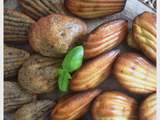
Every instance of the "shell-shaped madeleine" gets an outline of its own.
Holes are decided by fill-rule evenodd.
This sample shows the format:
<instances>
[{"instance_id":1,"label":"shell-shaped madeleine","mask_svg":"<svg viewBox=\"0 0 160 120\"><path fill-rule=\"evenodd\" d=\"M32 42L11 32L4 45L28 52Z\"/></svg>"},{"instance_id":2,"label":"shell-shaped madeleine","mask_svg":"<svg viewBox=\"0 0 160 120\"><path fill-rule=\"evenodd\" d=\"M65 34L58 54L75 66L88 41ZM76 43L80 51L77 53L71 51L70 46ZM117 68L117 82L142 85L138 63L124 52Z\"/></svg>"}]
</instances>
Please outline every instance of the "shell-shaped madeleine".
<instances>
[{"instance_id":1,"label":"shell-shaped madeleine","mask_svg":"<svg viewBox=\"0 0 160 120\"><path fill-rule=\"evenodd\" d=\"M29 58L30 54L28 52L21 49L16 48L12 47L8 47L6 44L4 47L4 76L5 78L12 77L17 75L19 69L24 62Z\"/></svg>"},{"instance_id":2,"label":"shell-shaped madeleine","mask_svg":"<svg viewBox=\"0 0 160 120\"><path fill-rule=\"evenodd\" d=\"M115 20L113 21L112 21L105 23L101 25L89 35L87 39L84 43L85 54L85 58L91 58L99 55L104 52L108 51L116 47L124 40L127 35L128 29L128 22L125 20Z\"/></svg>"},{"instance_id":3,"label":"shell-shaped madeleine","mask_svg":"<svg viewBox=\"0 0 160 120\"><path fill-rule=\"evenodd\" d=\"M87 32L87 25L81 20L77 18L64 15L60 14L51 14L51 15L44 17L40 19L34 24L33 24L32 28L29 33L29 40L30 44L35 51L43 55L43 56L54 57L61 57L68 52L68 51L74 44L76 42L84 36Z\"/></svg>"},{"instance_id":4,"label":"shell-shaped madeleine","mask_svg":"<svg viewBox=\"0 0 160 120\"><path fill-rule=\"evenodd\" d=\"M27 40L28 40L28 32L31 26L35 21L26 15L22 13L15 10L7 9L5 9L4 12L4 41L6 42L8 41L23 42Z\"/></svg>"},{"instance_id":5,"label":"shell-shaped madeleine","mask_svg":"<svg viewBox=\"0 0 160 120\"><path fill-rule=\"evenodd\" d=\"M16 82L5 81L4 84L4 111L7 112L12 111L20 107L24 104L26 104L32 101L33 98L32 95L29 94L22 90Z\"/></svg>"},{"instance_id":6,"label":"shell-shaped madeleine","mask_svg":"<svg viewBox=\"0 0 160 120\"><path fill-rule=\"evenodd\" d=\"M131 92L139 94L144 94L151 93L155 91L156 91L156 67L149 63L148 61L138 54L129 52L127 53L121 54L120 56L115 63L114 70L114 74L121 85L125 88Z\"/></svg>"},{"instance_id":7,"label":"shell-shaped madeleine","mask_svg":"<svg viewBox=\"0 0 160 120\"><path fill-rule=\"evenodd\" d=\"M73 74L72 79L70 82L70 86L71 90L76 91L81 91L97 87L100 84L109 76L111 69L113 63L115 59L119 53L119 50L114 50L107 53L101 55L95 58L90 60L80 68L77 72Z\"/></svg>"},{"instance_id":8,"label":"shell-shaped madeleine","mask_svg":"<svg viewBox=\"0 0 160 120\"><path fill-rule=\"evenodd\" d=\"M156 31L156 15L153 13L147 12L145 12L136 17L133 23L133 36L137 45L138 45L143 53L149 58L153 61L156 62L156 48L157 44Z\"/></svg>"},{"instance_id":9,"label":"shell-shaped madeleine","mask_svg":"<svg viewBox=\"0 0 160 120\"><path fill-rule=\"evenodd\" d=\"M140 115L139 113L140 117L140 120L156 120L156 93L153 94L146 98L146 99L142 104L140 108Z\"/></svg>"},{"instance_id":10,"label":"shell-shaped madeleine","mask_svg":"<svg viewBox=\"0 0 160 120\"><path fill-rule=\"evenodd\" d=\"M21 108L16 111L15 116L15 120L49 120L50 113L54 105L54 102L49 100L39 100L41 101L36 101L22 106Z\"/></svg>"},{"instance_id":11,"label":"shell-shaped madeleine","mask_svg":"<svg viewBox=\"0 0 160 120\"><path fill-rule=\"evenodd\" d=\"M64 0L18 0L21 6L24 13L36 20L37 20L42 17L46 16L50 14L55 13L65 14L64 7Z\"/></svg>"},{"instance_id":12,"label":"shell-shaped madeleine","mask_svg":"<svg viewBox=\"0 0 160 120\"><path fill-rule=\"evenodd\" d=\"M56 59L45 57L38 55L33 55L25 62L19 72L18 79L19 82L22 88L23 88L29 92L37 94L44 93L52 91L55 87L57 79L58 71L58 67L59 69L61 61L60 59Z\"/></svg>"},{"instance_id":13,"label":"shell-shaped madeleine","mask_svg":"<svg viewBox=\"0 0 160 120\"><path fill-rule=\"evenodd\" d=\"M89 105L94 98L98 95L99 95L101 91L99 90L92 90L90 91L89 91L81 93L76 94L61 101L60 100L58 104L57 104L53 110L52 115L51 113L52 120L76 120L80 118L81 116L85 114L89 106Z\"/></svg>"},{"instance_id":14,"label":"shell-shaped madeleine","mask_svg":"<svg viewBox=\"0 0 160 120\"><path fill-rule=\"evenodd\" d=\"M66 0L65 3L65 5L72 14L73 12L73 14L86 19L92 19L104 16L113 14L119 12L123 9L126 0Z\"/></svg>"},{"instance_id":15,"label":"shell-shaped madeleine","mask_svg":"<svg viewBox=\"0 0 160 120\"><path fill-rule=\"evenodd\" d=\"M105 92L98 96L94 102L92 109L92 113L93 117L94 120L137 120L136 110L137 108L137 104L134 98L128 96L120 92L112 91L108 92Z\"/></svg>"}]
</instances>

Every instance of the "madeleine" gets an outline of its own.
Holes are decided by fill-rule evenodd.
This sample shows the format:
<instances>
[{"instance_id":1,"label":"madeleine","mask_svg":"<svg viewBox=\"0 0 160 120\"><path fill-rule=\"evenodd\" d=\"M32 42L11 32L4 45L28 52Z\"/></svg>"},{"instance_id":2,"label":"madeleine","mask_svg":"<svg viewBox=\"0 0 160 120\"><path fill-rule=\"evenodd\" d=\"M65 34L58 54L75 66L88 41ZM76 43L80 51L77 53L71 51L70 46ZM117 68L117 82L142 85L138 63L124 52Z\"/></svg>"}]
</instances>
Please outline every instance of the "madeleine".
<instances>
[{"instance_id":1,"label":"madeleine","mask_svg":"<svg viewBox=\"0 0 160 120\"><path fill-rule=\"evenodd\" d=\"M112 65L114 61L118 55L119 54L119 50L114 50L107 53L105 53L95 58L90 60L83 65L79 70L74 73L70 82L70 89L74 91L82 91L94 88L101 84L104 80L106 80L109 75L110 74Z\"/></svg>"},{"instance_id":2,"label":"madeleine","mask_svg":"<svg viewBox=\"0 0 160 120\"><path fill-rule=\"evenodd\" d=\"M43 56L54 57L61 57L66 54L71 47L73 47L74 43L76 42L87 33L87 25L81 20L77 18L64 15L60 14L51 14L51 15L44 17L40 18L36 23L32 25L32 27L29 32L29 42L32 48L37 52L43 55Z\"/></svg>"},{"instance_id":3,"label":"madeleine","mask_svg":"<svg viewBox=\"0 0 160 120\"><path fill-rule=\"evenodd\" d=\"M73 12L73 14L82 18L88 19L92 19L102 17L108 15L109 15L122 11L124 6L125 6L125 1L127 0L66 0L65 3L65 5L72 14Z\"/></svg>"},{"instance_id":4,"label":"madeleine","mask_svg":"<svg viewBox=\"0 0 160 120\"><path fill-rule=\"evenodd\" d=\"M153 13L147 12L145 12L141 14L136 17L133 23L133 36L134 40L138 46L139 46L141 51L150 59L154 62L156 62L156 48L157 44L156 25L156 15Z\"/></svg>"},{"instance_id":5,"label":"madeleine","mask_svg":"<svg viewBox=\"0 0 160 120\"><path fill-rule=\"evenodd\" d=\"M98 95L99 95L101 91L99 90L93 90L89 91L81 93L76 94L61 101L59 101L59 102L55 107L52 112L51 117L52 119L50 120L76 120L78 119L86 113L88 109L89 105L94 98Z\"/></svg>"},{"instance_id":6,"label":"madeleine","mask_svg":"<svg viewBox=\"0 0 160 120\"><path fill-rule=\"evenodd\" d=\"M140 115L139 113L140 117L140 120L156 120L156 93L153 94L146 98L144 102L142 104L140 108Z\"/></svg>"},{"instance_id":7,"label":"madeleine","mask_svg":"<svg viewBox=\"0 0 160 120\"><path fill-rule=\"evenodd\" d=\"M92 110L93 119L96 120L137 120L136 110L137 108L137 104L134 98L128 96L120 92L112 91L108 92L105 92L100 95L95 101L93 105Z\"/></svg>"},{"instance_id":8,"label":"madeleine","mask_svg":"<svg viewBox=\"0 0 160 120\"><path fill-rule=\"evenodd\" d=\"M129 52L127 53L121 54L119 58L116 61L114 66L114 70L113 72L120 84L125 88L131 92L139 94L145 94L152 93L156 91L157 82L156 77L156 67L154 66L150 63L144 58L138 54Z\"/></svg>"}]
</instances>

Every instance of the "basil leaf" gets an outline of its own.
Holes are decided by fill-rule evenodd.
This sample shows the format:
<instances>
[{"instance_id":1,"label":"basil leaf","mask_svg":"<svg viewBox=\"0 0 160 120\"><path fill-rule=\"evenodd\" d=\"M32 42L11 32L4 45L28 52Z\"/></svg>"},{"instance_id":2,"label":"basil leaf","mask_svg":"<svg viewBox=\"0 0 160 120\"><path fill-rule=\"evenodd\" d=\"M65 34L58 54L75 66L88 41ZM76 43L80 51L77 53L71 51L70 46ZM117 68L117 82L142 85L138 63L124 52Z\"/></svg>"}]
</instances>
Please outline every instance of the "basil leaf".
<instances>
[{"instance_id":1,"label":"basil leaf","mask_svg":"<svg viewBox=\"0 0 160 120\"><path fill-rule=\"evenodd\" d=\"M69 88L68 89L69 83L69 79L71 79L71 75L65 70L64 69L60 69L58 72L59 76L58 82L59 90L61 90L63 92L67 92Z\"/></svg>"},{"instance_id":2,"label":"basil leaf","mask_svg":"<svg viewBox=\"0 0 160 120\"><path fill-rule=\"evenodd\" d=\"M74 48L69 51L67 55L66 55L62 64L62 67L64 68L60 69L59 68L58 76L59 74L58 82L59 90L65 92L67 92L69 89L69 79L71 79L71 77L70 73L71 73L79 68L80 68L80 65L81 67L83 61L84 51L83 46L78 46Z\"/></svg>"},{"instance_id":3,"label":"basil leaf","mask_svg":"<svg viewBox=\"0 0 160 120\"><path fill-rule=\"evenodd\" d=\"M84 53L84 49L83 46L78 46L70 50L66 56L65 56L62 66L64 70L65 68L68 72L72 72L80 68L81 64L82 65Z\"/></svg>"}]
</instances>

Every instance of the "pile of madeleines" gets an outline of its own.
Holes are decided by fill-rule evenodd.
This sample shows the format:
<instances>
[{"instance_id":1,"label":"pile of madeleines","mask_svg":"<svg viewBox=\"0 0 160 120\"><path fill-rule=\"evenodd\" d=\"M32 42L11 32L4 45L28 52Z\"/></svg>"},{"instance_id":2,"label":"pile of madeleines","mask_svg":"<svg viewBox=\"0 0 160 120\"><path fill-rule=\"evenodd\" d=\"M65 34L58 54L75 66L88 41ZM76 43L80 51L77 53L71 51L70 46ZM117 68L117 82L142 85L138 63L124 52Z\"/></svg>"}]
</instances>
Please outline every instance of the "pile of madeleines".
<instances>
[{"instance_id":1,"label":"pile of madeleines","mask_svg":"<svg viewBox=\"0 0 160 120\"><path fill-rule=\"evenodd\" d=\"M156 120L156 45L157 41L156 36L156 15L147 11L139 15L134 19L131 32L128 32L128 21L123 19L119 19L103 23L91 32L88 32L88 27L84 20L85 19L95 19L116 13L122 11L125 5L126 0L40 0L18 0L22 11L18 11L9 9L4 9L4 76L5 80L4 85L4 112L10 112L14 111L14 120L75 120L82 119L83 115L89 110L91 110L91 119L96 120ZM70 94L62 98L56 103L51 100L43 100L37 99L37 96L54 91L57 87L58 70L61 66L64 57L70 49L74 47L77 44L82 44L84 48L84 64L77 71L72 74L72 78L70 81ZM132 97L118 91L102 91L97 87L104 82L111 73L113 74L121 86L129 92L139 95L148 95L139 107L137 101ZM121 52L117 47L124 41L128 43L129 46L137 50L139 52ZM16 48L12 46L15 42L18 44L29 44L36 53L32 54L19 48Z\"/></svg>"}]
</instances>

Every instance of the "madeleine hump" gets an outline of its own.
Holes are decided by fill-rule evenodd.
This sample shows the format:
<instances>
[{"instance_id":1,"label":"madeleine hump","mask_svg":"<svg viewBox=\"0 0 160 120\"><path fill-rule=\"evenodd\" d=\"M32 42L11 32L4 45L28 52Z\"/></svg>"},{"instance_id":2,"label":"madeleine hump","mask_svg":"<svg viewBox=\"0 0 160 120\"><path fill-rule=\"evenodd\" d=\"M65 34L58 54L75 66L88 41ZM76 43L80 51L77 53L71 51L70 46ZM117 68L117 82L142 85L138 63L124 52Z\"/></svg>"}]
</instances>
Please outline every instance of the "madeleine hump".
<instances>
[{"instance_id":1,"label":"madeleine hump","mask_svg":"<svg viewBox=\"0 0 160 120\"><path fill-rule=\"evenodd\" d=\"M52 119L50 120L76 120L83 116L87 111L91 102L92 102L95 97L99 95L101 91L99 90L93 90L89 91L81 93L76 94L61 101L59 101L59 102L55 107L52 112L51 117L52 115Z\"/></svg>"},{"instance_id":2,"label":"madeleine hump","mask_svg":"<svg viewBox=\"0 0 160 120\"><path fill-rule=\"evenodd\" d=\"M113 63L120 51L118 50L112 50L112 51L105 53L95 58L90 60L81 67L78 71L74 73L70 82L70 89L74 91L82 91L94 88L101 84L104 80L106 80L109 75L111 71L111 68Z\"/></svg>"},{"instance_id":3,"label":"madeleine hump","mask_svg":"<svg viewBox=\"0 0 160 120\"><path fill-rule=\"evenodd\" d=\"M105 92L98 96L94 102L92 109L92 113L93 117L94 120L137 120L137 113L136 115L137 104L134 98L128 96L120 92L115 91L111 91L109 92Z\"/></svg>"},{"instance_id":4,"label":"madeleine hump","mask_svg":"<svg viewBox=\"0 0 160 120\"><path fill-rule=\"evenodd\" d=\"M156 62L156 48L157 44L156 29L156 15L153 13L147 12L145 12L141 14L136 17L133 23L133 34L134 40L138 46L139 46L141 51L149 58L154 62Z\"/></svg>"},{"instance_id":5,"label":"madeleine hump","mask_svg":"<svg viewBox=\"0 0 160 120\"><path fill-rule=\"evenodd\" d=\"M92 19L101 17L109 15L122 11L125 5L126 0L66 0L65 3L66 8L72 13L77 16L81 17L82 18L88 19Z\"/></svg>"},{"instance_id":6,"label":"madeleine hump","mask_svg":"<svg viewBox=\"0 0 160 120\"><path fill-rule=\"evenodd\" d=\"M112 21L104 23L97 28L92 32L89 35L84 43L85 54L85 58L92 58L97 56L112 49L116 47L127 37L128 29L128 22L125 20L115 20L113 21Z\"/></svg>"},{"instance_id":7,"label":"madeleine hump","mask_svg":"<svg viewBox=\"0 0 160 120\"><path fill-rule=\"evenodd\" d=\"M18 74L18 71L23 63L28 59L30 55L27 51L20 49L12 47L10 47L6 45L4 45L4 76L5 78L14 77Z\"/></svg>"},{"instance_id":8,"label":"madeleine hump","mask_svg":"<svg viewBox=\"0 0 160 120\"><path fill-rule=\"evenodd\" d=\"M15 112L15 120L49 120L50 116L49 118L52 109L55 103L53 101L49 100L39 100L41 101L37 101L27 104L23 105L22 107Z\"/></svg>"},{"instance_id":9,"label":"madeleine hump","mask_svg":"<svg viewBox=\"0 0 160 120\"><path fill-rule=\"evenodd\" d=\"M33 100L33 96L29 94L22 90L16 82L5 81L4 84L4 111L6 112L10 112L15 110L23 105L28 103L32 101Z\"/></svg>"},{"instance_id":10,"label":"madeleine hump","mask_svg":"<svg viewBox=\"0 0 160 120\"><path fill-rule=\"evenodd\" d=\"M29 42L33 49L37 52L45 56L52 57L61 57L68 52L69 49L75 45L73 44L83 37L87 32L87 25L81 20L77 18L64 15L60 14L51 14L51 15L44 17L40 18L35 24L33 24L31 29L29 32Z\"/></svg>"},{"instance_id":11,"label":"madeleine hump","mask_svg":"<svg viewBox=\"0 0 160 120\"><path fill-rule=\"evenodd\" d=\"M120 55L120 56L116 61L115 63L113 72L120 84L125 88L131 92L139 94L145 94L152 93L156 91L157 82L156 77L156 67L154 66L150 63L144 58L138 54L130 52L126 53L124 53Z\"/></svg>"},{"instance_id":12,"label":"madeleine hump","mask_svg":"<svg viewBox=\"0 0 160 120\"><path fill-rule=\"evenodd\" d=\"M50 58L39 55L32 55L23 65L19 71L18 77L18 81L22 88L29 92L34 94L38 94L45 93L53 91L56 85L58 77L58 68L60 67L61 63L62 60L60 59Z\"/></svg>"},{"instance_id":13,"label":"madeleine hump","mask_svg":"<svg viewBox=\"0 0 160 120\"><path fill-rule=\"evenodd\" d=\"M140 108L140 112L139 117L140 115L140 120L156 120L156 108L157 110L156 105L156 93L151 94L149 97L148 96L142 104Z\"/></svg>"}]
</instances>

